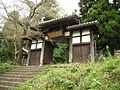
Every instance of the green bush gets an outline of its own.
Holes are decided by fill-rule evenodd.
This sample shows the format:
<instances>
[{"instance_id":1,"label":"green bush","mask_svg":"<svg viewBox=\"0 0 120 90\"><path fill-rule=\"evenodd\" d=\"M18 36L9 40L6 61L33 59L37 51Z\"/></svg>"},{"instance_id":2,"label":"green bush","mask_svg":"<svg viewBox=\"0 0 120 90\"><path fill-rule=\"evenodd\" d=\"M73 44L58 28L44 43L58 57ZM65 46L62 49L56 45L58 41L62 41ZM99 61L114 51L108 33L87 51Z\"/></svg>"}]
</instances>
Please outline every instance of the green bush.
<instances>
[{"instance_id":1,"label":"green bush","mask_svg":"<svg viewBox=\"0 0 120 90\"><path fill-rule=\"evenodd\" d=\"M12 65L8 63L4 63L0 62L0 73L3 73L12 69L13 67L14 69L14 65Z\"/></svg>"},{"instance_id":2,"label":"green bush","mask_svg":"<svg viewBox=\"0 0 120 90\"><path fill-rule=\"evenodd\" d=\"M53 63L56 63L54 64L59 63L63 63L68 62L68 46L67 42L63 40L64 41L62 41L58 43L57 42L58 48L55 48L53 52Z\"/></svg>"},{"instance_id":3,"label":"green bush","mask_svg":"<svg viewBox=\"0 0 120 90\"><path fill-rule=\"evenodd\" d=\"M73 67L65 68L50 68L46 70L41 74L37 76L31 80L26 82L25 84L21 85L19 85L18 90L120 90L120 58L107 58L106 60L99 62L95 63L79 64L80 65L73 64Z\"/></svg>"},{"instance_id":4,"label":"green bush","mask_svg":"<svg viewBox=\"0 0 120 90\"><path fill-rule=\"evenodd\" d=\"M15 52L14 54L15 50L14 43L12 40L4 40L0 42L1 46L0 44L0 61L2 62L6 62L10 60L13 60L15 56Z\"/></svg>"},{"instance_id":5,"label":"green bush","mask_svg":"<svg viewBox=\"0 0 120 90\"><path fill-rule=\"evenodd\" d=\"M74 67L73 67L70 69L72 73L74 73L78 71L78 68Z\"/></svg>"}]
</instances>

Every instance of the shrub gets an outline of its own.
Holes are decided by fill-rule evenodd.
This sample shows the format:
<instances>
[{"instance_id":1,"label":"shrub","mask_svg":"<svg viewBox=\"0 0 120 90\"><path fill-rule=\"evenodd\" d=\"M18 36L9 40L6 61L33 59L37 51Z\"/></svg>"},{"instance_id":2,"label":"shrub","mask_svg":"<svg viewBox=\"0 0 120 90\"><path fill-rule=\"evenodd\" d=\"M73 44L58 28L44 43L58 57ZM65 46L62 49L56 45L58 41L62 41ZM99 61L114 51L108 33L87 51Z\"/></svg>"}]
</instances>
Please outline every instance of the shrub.
<instances>
[{"instance_id":1,"label":"shrub","mask_svg":"<svg viewBox=\"0 0 120 90\"><path fill-rule=\"evenodd\" d=\"M4 63L0 62L0 73L3 73L12 69L13 67L14 69L14 65L12 65L8 63Z\"/></svg>"},{"instance_id":2,"label":"shrub","mask_svg":"<svg viewBox=\"0 0 120 90\"><path fill-rule=\"evenodd\" d=\"M54 64L59 63L63 63L68 62L68 46L67 42L63 40L64 41L59 41L59 43L57 43L58 47L59 48L55 48L53 52L53 63L56 63Z\"/></svg>"},{"instance_id":3,"label":"shrub","mask_svg":"<svg viewBox=\"0 0 120 90\"><path fill-rule=\"evenodd\" d=\"M80 64L79 66L77 65L72 66L74 67L64 68L50 68L46 70L41 74L37 76L31 80L26 82L24 85L20 85L18 89L19 90L120 90L120 58L108 58L105 60L100 62L94 63Z\"/></svg>"}]
</instances>

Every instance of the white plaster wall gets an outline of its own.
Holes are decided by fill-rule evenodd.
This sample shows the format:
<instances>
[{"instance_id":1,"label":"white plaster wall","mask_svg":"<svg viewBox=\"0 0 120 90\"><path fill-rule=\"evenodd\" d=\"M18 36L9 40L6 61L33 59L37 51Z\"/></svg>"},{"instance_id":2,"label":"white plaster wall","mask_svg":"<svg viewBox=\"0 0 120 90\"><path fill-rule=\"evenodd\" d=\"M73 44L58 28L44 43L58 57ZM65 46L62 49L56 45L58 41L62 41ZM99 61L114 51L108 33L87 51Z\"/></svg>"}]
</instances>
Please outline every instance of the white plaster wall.
<instances>
[{"instance_id":1,"label":"white plaster wall","mask_svg":"<svg viewBox=\"0 0 120 90\"><path fill-rule=\"evenodd\" d=\"M72 36L80 36L80 32L79 31L75 31L75 33L74 31Z\"/></svg>"},{"instance_id":2,"label":"white plaster wall","mask_svg":"<svg viewBox=\"0 0 120 90\"><path fill-rule=\"evenodd\" d=\"M90 35L86 35L88 36L82 36L82 42L90 42Z\"/></svg>"},{"instance_id":3,"label":"white plaster wall","mask_svg":"<svg viewBox=\"0 0 120 90\"><path fill-rule=\"evenodd\" d=\"M37 45L37 49L42 48L42 43L38 43Z\"/></svg>"},{"instance_id":4,"label":"white plaster wall","mask_svg":"<svg viewBox=\"0 0 120 90\"><path fill-rule=\"evenodd\" d=\"M90 30L83 30L82 33L82 35L90 34Z\"/></svg>"},{"instance_id":5,"label":"white plaster wall","mask_svg":"<svg viewBox=\"0 0 120 90\"><path fill-rule=\"evenodd\" d=\"M65 36L69 36L70 34L70 32L65 32Z\"/></svg>"},{"instance_id":6,"label":"white plaster wall","mask_svg":"<svg viewBox=\"0 0 120 90\"><path fill-rule=\"evenodd\" d=\"M36 44L32 44L31 47L31 49L35 49L36 48Z\"/></svg>"},{"instance_id":7,"label":"white plaster wall","mask_svg":"<svg viewBox=\"0 0 120 90\"><path fill-rule=\"evenodd\" d=\"M75 37L73 38L72 39L72 44L80 43L80 37Z\"/></svg>"}]
</instances>

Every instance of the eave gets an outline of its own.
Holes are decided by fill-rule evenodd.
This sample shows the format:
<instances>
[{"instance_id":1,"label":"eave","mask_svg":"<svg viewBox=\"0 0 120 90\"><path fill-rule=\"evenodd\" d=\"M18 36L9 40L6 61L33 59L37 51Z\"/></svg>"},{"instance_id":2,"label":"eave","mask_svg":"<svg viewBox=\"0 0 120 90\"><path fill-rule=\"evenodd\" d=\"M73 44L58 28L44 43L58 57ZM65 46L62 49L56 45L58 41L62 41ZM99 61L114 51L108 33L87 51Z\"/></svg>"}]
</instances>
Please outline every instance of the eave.
<instances>
[{"instance_id":1,"label":"eave","mask_svg":"<svg viewBox=\"0 0 120 90\"><path fill-rule=\"evenodd\" d=\"M81 28L90 27L94 26L97 27L99 23L98 21L90 21L92 22L88 22L75 25L69 26L66 28L69 30L80 29Z\"/></svg>"},{"instance_id":2,"label":"eave","mask_svg":"<svg viewBox=\"0 0 120 90\"><path fill-rule=\"evenodd\" d=\"M39 24L35 26L35 29L33 29L34 31L39 30L40 31L44 31L47 27L47 29L51 27L51 26L55 26L66 25L66 26L71 25L78 24L82 22L81 18L82 17L75 14L73 15L67 16L59 18L53 19L47 21L43 21L45 22Z\"/></svg>"}]
</instances>

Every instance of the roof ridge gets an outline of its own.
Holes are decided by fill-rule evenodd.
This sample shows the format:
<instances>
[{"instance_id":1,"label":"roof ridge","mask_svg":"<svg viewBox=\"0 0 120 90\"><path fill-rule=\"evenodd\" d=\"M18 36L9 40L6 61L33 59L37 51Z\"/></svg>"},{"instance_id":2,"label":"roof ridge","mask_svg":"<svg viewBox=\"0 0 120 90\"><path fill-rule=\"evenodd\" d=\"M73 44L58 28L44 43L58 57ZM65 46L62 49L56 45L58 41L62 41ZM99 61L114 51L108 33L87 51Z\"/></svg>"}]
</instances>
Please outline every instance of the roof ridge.
<instances>
[{"instance_id":1,"label":"roof ridge","mask_svg":"<svg viewBox=\"0 0 120 90\"><path fill-rule=\"evenodd\" d=\"M93 21L81 23L74 25L68 26L67 29L69 29L82 26L86 25L95 24L96 22L96 24L100 23L96 20Z\"/></svg>"},{"instance_id":2,"label":"roof ridge","mask_svg":"<svg viewBox=\"0 0 120 90\"><path fill-rule=\"evenodd\" d=\"M68 15L56 18L45 21L44 21L39 24L44 24L49 22L57 20L68 17L72 16L76 16L81 17L81 15L73 14L72 15Z\"/></svg>"}]
</instances>

